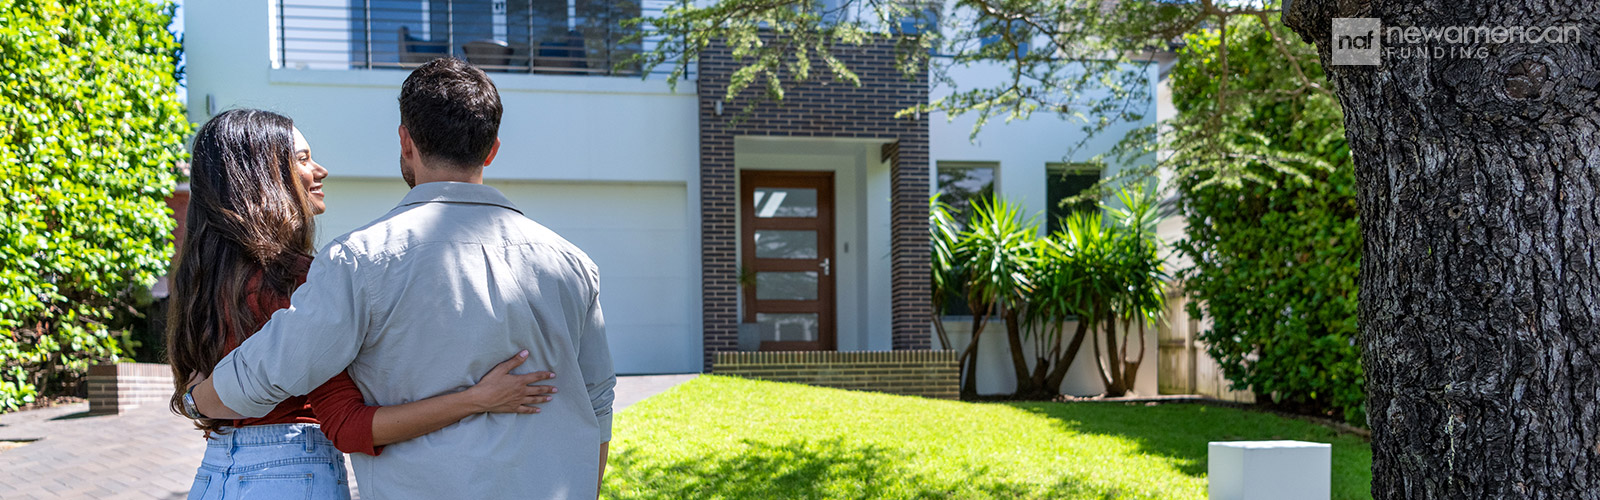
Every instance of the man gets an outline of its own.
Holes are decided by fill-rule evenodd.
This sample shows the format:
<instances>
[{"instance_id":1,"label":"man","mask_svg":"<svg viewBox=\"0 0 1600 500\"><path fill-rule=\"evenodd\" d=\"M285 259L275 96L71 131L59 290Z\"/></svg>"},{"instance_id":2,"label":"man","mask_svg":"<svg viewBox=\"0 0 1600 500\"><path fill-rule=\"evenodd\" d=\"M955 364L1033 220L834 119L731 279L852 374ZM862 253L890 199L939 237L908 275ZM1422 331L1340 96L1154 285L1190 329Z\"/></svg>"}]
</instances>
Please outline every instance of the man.
<instances>
[{"instance_id":1,"label":"man","mask_svg":"<svg viewBox=\"0 0 1600 500\"><path fill-rule=\"evenodd\" d=\"M351 455L363 496L374 498L596 498L610 439L614 376L598 299L598 269L584 253L549 230L523 216L499 191L482 184L482 169L493 161L500 144L497 135L502 109L497 90L484 72L448 57L423 64L408 77L401 90L401 172L413 189L389 214L328 244L315 259L306 283L293 294L291 307L276 314L261 330L220 361L211 377L192 390L199 411L214 418L261 416L287 397L305 394L346 368L370 404L393 405L468 388L510 353L529 350L527 366L555 372L556 393L537 415L481 414L422 437L388 446L380 456Z\"/></svg>"}]
</instances>

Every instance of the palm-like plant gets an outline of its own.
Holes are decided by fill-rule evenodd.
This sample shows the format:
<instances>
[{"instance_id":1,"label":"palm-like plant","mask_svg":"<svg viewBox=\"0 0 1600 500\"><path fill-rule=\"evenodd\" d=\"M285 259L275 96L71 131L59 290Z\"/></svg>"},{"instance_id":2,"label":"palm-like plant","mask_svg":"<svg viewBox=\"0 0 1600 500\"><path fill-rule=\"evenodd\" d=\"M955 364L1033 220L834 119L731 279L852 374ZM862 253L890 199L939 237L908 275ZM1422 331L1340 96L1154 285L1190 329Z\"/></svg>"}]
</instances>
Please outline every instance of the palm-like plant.
<instances>
[{"instance_id":1,"label":"palm-like plant","mask_svg":"<svg viewBox=\"0 0 1600 500\"><path fill-rule=\"evenodd\" d=\"M978 341L983 327L991 314L998 312L1007 322L1008 339L1017 376L1019 392L1030 391L1026 360L1021 350L1019 317L1027 306L1027 297L1033 288L1030 260L1038 226L1036 217L1024 218L1019 206L1002 199L990 198L973 204L973 213L956 249L956 255L964 266L966 299L974 317L972 341L962 358L969 375L962 390L964 397L976 396L975 371Z\"/></svg>"},{"instance_id":2,"label":"palm-like plant","mask_svg":"<svg viewBox=\"0 0 1600 500\"><path fill-rule=\"evenodd\" d=\"M1108 395L1119 396L1131 389L1146 352L1146 325L1161 321L1166 303L1161 284L1165 278L1155 230L1158 220L1153 199L1138 189L1125 189L1117 194L1122 206L1104 206L1107 218L1096 212L1073 213L1065 221L1063 229L1047 238L1036 238L1037 217L1025 217L1018 206L1000 199L978 200L964 229L957 224L949 206L934 199L930 207L930 228L932 232L933 298L936 311L942 311L947 297L961 296L973 313L971 336L959 359L963 374L962 397L976 396L976 367L980 336L995 313L1004 319L1017 383L1017 397L1046 397L1055 395L1086 339L1093 345L1098 372ZM936 316L934 324L942 344L952 347L942 319ZM1129 337L1137 332L1140 344L1138 354L1129 359ZM1035 358L1031 366L1023 350L1024 340L1032 341ZM1076 317L1078 326L1068 341L1065 323ZM1102 339L1107 351L1101 355Z\"/></svg>"},{"instance_id":3,"label":"palm-like plant","mask_svg":"<svg viewBox=\"0 0 1600 500\"><path fill-rule=\"evenodd\" d=\"M1102 312L1105 331L1106 357L1099 366L1102 380L1106 385L1108 396L1120 396L1132 389L1147 349L1146 326L1164 321L1166 298L1161 285L1167 278L1159 252L1160 243L1156 233L1158 219L1154 197L1138 188L1124 188L1117 193L1121 207L1106 207L1109 218L1109 252L1103 275L1108 277L1106 302L1109 308ZM1137 356L1129 358L1129 336L1137 332L1140 347ZM1117 332L1118 321L1121 325L1120 350ZM1099 343L1094 346L1098 355Z\"/></svg>"},{"instance_id":4,"label":"palm-like plant","mask_svg":"<svg viewBox=\"0 0 1600 500\"><path fill-rule=\"evenodd\" d=\"M963 290L964 268L957 254L961 231L950 212L951 207L934 196L930 201L929 222L931 233L932 259L931 282L935 329L943 349L954 349L945 326L942 313L946 304L946 300L953 292Z\"/></svg>"},{"instance_id":5,"label":"palm-like plant","mask_svg":"<svg viewBox=\"0 0 1600 500\"><path fill-rule=\"evenodd\" d=\"M1032 336L1037 360L1031 375L1036 396L1048 396L1056 393L1090 332L1098 332L1097 321L1109 307L1105 298L1115 291L1114 281L1106 272L1110 237L1099 213L1079 213L1069 215L1060 231L1035 243L1034 272L1035 287L1029 298L1029 311L1025 318L1023 330ZM1078 323L1069 342L1066 336L1065 323L1075 317Z\"/></svg>"}]
</instances>

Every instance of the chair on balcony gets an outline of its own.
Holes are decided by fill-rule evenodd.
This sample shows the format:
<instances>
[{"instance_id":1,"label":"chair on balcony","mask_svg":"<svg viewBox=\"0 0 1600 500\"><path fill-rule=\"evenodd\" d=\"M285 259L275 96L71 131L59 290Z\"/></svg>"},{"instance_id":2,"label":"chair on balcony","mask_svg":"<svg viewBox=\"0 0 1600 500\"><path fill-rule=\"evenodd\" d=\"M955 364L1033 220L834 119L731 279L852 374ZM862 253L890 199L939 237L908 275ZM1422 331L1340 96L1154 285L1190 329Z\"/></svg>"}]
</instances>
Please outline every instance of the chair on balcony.
<instances>
[{"instance_id":1,"label":"chair on balcony","mask_svg":"<svg viewBox=\"0 0 1600 500\"><path fill-rule=\"evenodd\" d=\"M424 63L436 58L448 56L449 46L444 42L436 42L411 35L409 27L401 25L398 29L399 53L399 60L402 66L413 66L417 64Z\"/></svg>"},{"instance_id":2,"label":"chair on balcony","mask_svg":"<svg viewBox=\"0 0 1600 500\"><path fill-rule=\"evenodd\" d=\"M589 73L583 38L577 31L569 31L566 35L536 42L532 55L532 72L536 73L559 74L582 74Z\"/></svg>"},{"instance_id":3,"label":"chair on balcony","mask_svg":"<svg viewBox=\"0 0 1600 500\"><path fill-rule=\"evenodd\" d=\"M507 71L511 69L514 49L505 42L497 40L478 40L464 44L463 49L467 62L487 70L500 71Z\"/></svg>"}]
</instances>

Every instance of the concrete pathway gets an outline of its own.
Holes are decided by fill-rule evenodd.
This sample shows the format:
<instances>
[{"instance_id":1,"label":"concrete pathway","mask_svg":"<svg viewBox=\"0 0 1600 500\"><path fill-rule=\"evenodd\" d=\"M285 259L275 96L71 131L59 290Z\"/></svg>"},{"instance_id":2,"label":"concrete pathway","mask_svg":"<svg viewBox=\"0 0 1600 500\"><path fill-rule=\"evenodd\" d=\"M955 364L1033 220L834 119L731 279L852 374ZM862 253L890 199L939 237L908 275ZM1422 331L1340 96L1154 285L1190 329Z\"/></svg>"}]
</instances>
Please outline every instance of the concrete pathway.
<instances>
[{"instance_id":1,"label":"concrete pathway","mask_svg":"<svg viewBox=\"0 0 1600 500\"><path fill-rule=\"evenodd\" d=\"M87 402L47 409L0 415L0 441L34 441L0 453L0 498L11 500L54 498L161 499L184 499L205 449L204 441L187 420L176 416L161 406L142 406L119 415L87 416ZM618 378L614 412L695 377L691 375L627 376Z\"/></svg>"},{"instance_id":2,"label":"concrete pathway","mask_svg":"<svg viewBox=\"0 0 1600 500\"><path fill-rule=\"evenodd\" d=\"M618 377L613 406L613 411L619 411L648 397L653 396L696 377L699 374L680 374L678 375L661 375L627 376Z\"/></svg>"}]
</instances>

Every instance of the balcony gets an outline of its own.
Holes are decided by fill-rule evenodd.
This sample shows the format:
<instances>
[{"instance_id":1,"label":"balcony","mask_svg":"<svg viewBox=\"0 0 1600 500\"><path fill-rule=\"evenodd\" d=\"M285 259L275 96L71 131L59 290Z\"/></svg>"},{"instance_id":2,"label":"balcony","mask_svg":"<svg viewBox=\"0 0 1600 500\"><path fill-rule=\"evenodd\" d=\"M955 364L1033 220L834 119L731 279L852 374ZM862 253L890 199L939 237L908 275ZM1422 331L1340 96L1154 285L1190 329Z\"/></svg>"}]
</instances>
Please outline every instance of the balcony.
<instances>
[{"instance_id":1,"label":"balcony","mask_svg":"<svg viewBox=\"0 0 1600 500\"><path fill-rule=\"evenodd\" d=\"M638 62L629 62L629 57L653 49L660 40L624 41L635 29L623 28L623 20L658 14L672 2L665 0L281 0L274 5L273 62L277 68L330 70L407 69L437 57L455 56L491 72L595 76L646 76ZM669 64L656 69L662 77L672 70Z\"/></svg>"}]
</instances>

